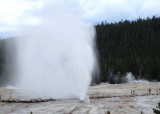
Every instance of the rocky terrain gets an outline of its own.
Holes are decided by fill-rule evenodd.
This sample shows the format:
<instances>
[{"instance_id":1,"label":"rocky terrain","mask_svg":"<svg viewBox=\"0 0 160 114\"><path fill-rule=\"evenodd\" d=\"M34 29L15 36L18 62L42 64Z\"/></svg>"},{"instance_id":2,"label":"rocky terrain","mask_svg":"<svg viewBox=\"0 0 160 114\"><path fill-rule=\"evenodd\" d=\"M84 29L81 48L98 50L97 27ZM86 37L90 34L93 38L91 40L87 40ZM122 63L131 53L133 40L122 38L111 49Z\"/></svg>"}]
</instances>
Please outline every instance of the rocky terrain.
<instances>
[{"instance_id":1,"label":"rocky terrain","mask_svg":"<svg viewBox=\"0 0 160 114\"><path fill-rule=\"evenodd\" d=\"M61 100L45 102L31 103L14 103L2 102L2 100L12 99L35 99L33 98L32 98L29 92L17 88L9 87L1 87L0 90L1 99L0 106L0 114L28 114L33 111L33 114L47 114L45 113L51 114L55 113L62 114L79 114L83 113L92 114L106 114L109 110L111 114L140 114L142 110L143 114L152 114L153 112L152 108L155 108L160 100L160 90L159 92L160 86L160 82L131 82L133 83L119 84L111 84L105 83L95 86L93 86L89 87L88 91L88 95L90 98L90 102L88 101L81 102L78 100L73 100L72 98L67 100ZM151 93L149 93L148 89L151 89ZM28 95L27 95L23 93L28 93Z\"/></svg>"}]
</instances>

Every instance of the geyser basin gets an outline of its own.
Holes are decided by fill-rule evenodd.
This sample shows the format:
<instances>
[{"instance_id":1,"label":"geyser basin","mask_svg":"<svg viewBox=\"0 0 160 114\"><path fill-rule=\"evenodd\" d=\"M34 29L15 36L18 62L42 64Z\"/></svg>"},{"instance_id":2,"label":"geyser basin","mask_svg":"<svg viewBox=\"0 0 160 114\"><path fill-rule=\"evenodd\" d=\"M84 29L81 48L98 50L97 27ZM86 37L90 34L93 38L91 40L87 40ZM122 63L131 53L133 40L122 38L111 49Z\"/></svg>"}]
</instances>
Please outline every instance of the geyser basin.
<instances>
[{"instance_id":1,"label":"geyser basin","mask_svg":"<svg viewBox=\"0 0 160 114\"><path fill-rule=\"evenodd\" d=\"M21 33L16 40L17 48L16 56L17 60L15 63L16 71L15 70L16 85L19 87L34 91L41 97L59 98L63 98L78 97L80 100L84 100L87 92L88 87L91 81L91 76L96 65L96 58L94 49L95 45L94 43L95 31L93 26L89 24L84 23L58 6L46 5L47 11L45 7L39 11L38 15L33 16L39 17L41 21L37 25L31 26L27 26L23 25L19 26L17 32Z\"/></svg>"}]
</instances>

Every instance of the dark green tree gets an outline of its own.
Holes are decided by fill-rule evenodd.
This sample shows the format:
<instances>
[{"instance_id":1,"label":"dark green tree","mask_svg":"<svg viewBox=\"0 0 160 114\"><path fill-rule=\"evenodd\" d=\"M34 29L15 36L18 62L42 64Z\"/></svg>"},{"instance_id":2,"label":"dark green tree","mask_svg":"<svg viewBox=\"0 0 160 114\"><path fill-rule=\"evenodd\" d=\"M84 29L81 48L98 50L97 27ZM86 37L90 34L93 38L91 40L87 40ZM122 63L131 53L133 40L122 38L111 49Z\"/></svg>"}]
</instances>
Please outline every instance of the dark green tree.
<instances>
[{"instance_id":1,"label":"dark green tree","mask_svg":"<svg viewBox=\"0 0 160 114\"><path fill-rule=\"evenodd\" d=\"M156 114L160 114L160 103L159 101L158 106L157 108L153 108L153 112Z\"/></svg>"}]
</instances>

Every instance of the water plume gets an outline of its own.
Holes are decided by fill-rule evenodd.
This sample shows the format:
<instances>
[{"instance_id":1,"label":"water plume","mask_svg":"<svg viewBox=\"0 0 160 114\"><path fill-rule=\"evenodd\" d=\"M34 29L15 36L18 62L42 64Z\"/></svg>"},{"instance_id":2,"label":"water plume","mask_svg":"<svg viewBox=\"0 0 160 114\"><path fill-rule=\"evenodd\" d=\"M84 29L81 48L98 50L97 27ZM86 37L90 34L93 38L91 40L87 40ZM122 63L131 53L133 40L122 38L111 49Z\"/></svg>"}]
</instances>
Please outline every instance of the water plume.
<instances>
[{"instance_id":1,"label":"water plume","mask_svg":"<svg viewBox=\"0 0 160 114\"><path fill-rule=\"evenodd\" d=\"M61 7L59 5L55 5L51 4L46 6L39 10L34 13L27 12L27 16L32 17L38 20L36 24L29 26L25 23L21 24L17 27L18 38L16 38L16 56L17 60L15 62L15 72L14 77L16 80L15 84L19 87L34 91L43 97L62 98L66 98L72 96L79 98L80 100L84 100L87 92L88 87L91 81L93 70L95 70L97 62L96 55L94 50L95 46L94 37L95 39L95 29L91 24L87 24L82 21L75 16L71 14L66 11ZM26 19L24 20L31 19L24 16L21 20Z\"/></svg>"}]
</instances>

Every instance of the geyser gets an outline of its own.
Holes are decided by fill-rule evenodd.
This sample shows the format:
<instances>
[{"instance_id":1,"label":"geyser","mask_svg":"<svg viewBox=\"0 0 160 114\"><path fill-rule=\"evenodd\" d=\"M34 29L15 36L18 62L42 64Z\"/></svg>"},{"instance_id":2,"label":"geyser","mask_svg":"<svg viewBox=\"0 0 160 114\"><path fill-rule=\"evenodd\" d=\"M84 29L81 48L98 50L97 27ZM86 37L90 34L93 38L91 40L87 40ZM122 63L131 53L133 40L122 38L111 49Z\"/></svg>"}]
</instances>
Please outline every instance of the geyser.
<instances>
[{"instance_id":1,"label":"geyser","mask_svg":"<svg viewBox=\"0 0 160 114\"><path fill-rule=\"evenodd\" d=\"M27 26L26 24L22 24L17 27L18 38L16 38L17 51L16 54L15 70L16 86L30 90L31 90L37 93L42 97L63 98L69 98L72 96L79 98L80 100L84 100L87 92L88 87L91 81L93 70L95 70L97 61L96 62L96 57L94 49L95 47L94 39L95 35L95 29L91 24L87 24L82 21L76 17L67 12L57 5L46 5L48 6L41 9L35 13L29 14L30 12L26 13L31 17L37 17L34 19L38 19L38 25L37 23L31 26ZM24 16L23 19L27 20L27 17Z\"/></svg>"}]
</instances>

